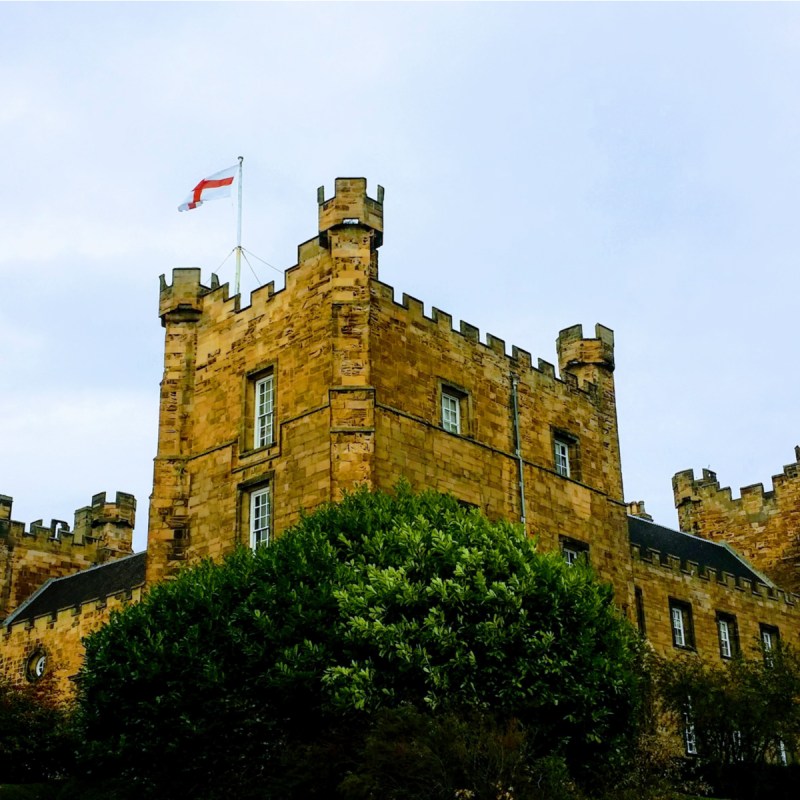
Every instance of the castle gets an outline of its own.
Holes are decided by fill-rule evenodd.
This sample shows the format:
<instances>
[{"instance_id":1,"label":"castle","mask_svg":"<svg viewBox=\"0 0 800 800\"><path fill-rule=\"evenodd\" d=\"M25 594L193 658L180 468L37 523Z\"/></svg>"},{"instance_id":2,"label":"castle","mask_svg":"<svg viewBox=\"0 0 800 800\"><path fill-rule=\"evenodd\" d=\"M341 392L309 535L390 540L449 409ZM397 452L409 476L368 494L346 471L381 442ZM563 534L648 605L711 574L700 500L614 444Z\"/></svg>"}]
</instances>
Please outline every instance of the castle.
<instances>
[{"instance_id":1,"label":"castle","mask_svg":"<svg viewBox=\"0 0 800 800\"><path fill-rule=\"evenodd\" d=\"M214 277L204 286L199 269L174 269L170 282L161 277L159 313L165 332L164 366L147 553L129 555L135 501L121 492L111 504L101 494L77 514L73 531L63 522L25 527L11 520L11 499L0 495L0 612L7 617L0 639L0 671L19 682L50 673L65 691L82 658L80 638L105 620L112 609L137 600L146 586L168 578L179 566L206 557L219 558L238 545L266 545L307 511L358 485L390 490L402 476L416 489L427 487L448 492L492 517L518 521L543 550L560 550L568 562L587 557L600 578L612 584L618 605L660 653L695 652L708 659L726 659L760 641L768 649L781 637L796 644L800 633L800 568L800 464L788 465L770 492L749 486L736 501L708 470L699 481L690 470L673 478L681 532L653 524L642 504L624 502L615 395L614 332L599 324L590 337L578 325L560 331L557 341L557 367L504 342L435 308L426 313L422 303L379 281L378 251L383 241L383 188L369 198L365 179L337 179L332 198L318 190L319 234L299 246L297 265L286 271L285 288L276 292L271 282L254 291L248 307Z\"/></svg>"}]
</instances>

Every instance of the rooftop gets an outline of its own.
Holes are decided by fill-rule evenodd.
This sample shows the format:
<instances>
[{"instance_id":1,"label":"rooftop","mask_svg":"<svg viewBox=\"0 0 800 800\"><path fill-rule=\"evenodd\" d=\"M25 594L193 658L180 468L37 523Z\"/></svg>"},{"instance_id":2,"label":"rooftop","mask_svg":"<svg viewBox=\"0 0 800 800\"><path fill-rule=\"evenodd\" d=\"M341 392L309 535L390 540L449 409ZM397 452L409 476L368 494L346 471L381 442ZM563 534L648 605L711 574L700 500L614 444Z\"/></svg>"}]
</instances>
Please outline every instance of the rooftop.
<instances>
[{"instance_id":1,"label":"rooftop","mask_svg":"<svg viewBox=\"0 0 800 800\"><path fill-rule=\"evenodd\" d=\"M146 552L141 552L86 569L71 575L47 581L27 600L8 616L4 624L8 625L30 620L65 609L75 607L92 600L100 600L123 591L129 591L144 584Z\"/></svg>"}]
</instances>

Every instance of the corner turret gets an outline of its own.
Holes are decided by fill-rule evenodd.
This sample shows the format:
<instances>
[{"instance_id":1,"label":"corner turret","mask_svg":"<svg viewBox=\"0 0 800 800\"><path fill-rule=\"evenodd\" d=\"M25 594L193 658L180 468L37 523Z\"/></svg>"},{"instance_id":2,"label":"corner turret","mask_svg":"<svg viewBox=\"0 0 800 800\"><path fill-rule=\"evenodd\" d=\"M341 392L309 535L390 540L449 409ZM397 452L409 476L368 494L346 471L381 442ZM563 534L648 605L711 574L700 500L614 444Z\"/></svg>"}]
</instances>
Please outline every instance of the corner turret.
<instances>
[{"instance_id":1,"label":"corner turret","mask_svg":"<svg viewBox=\"0 0 800 800\"><path fill-rule=\"evenodd\" d=\"M602 419L603 433L606 444L606 462L602 470L608 474L608 490L610 495L622 501L623 491L614 378L614 334L612 330L598 323L595 327L595 338L584 338L581 324L560 330L556 343L560 376L564 381L576 383L580 389L588 391Z\"/></svg>"},{"instance_id":2,"label":"corner turret","mask_svg":"<svg viewBox=\"0 0 800 800\"><path fill-rule=\"evenodd\" d=\"M175 268L172 274L173 281L171 285L167 285L165 275L160 275L159 312L163 327L167 327L167 322L194 322L199 318L202 308L202 297L216 287L207 287L201 284L201 270L197 268ZM212 276L212 285L216 280L216 276Z\"/></svg>"},{"instance_id":3,"label":"corner turret","mask_svg":"<svg viewBox=\"0 0 800 800\"><path fill-rule=\"evenodd\" d=\"M114 503L106 502L106 492L93 495L91 505L78 509L75 513L74 536L76 542L87 541L90 537L98 541L98 560L101 562L132 553L132 534L135 523L136 501L133 495L117 491Z\"/></svg>"},{"instance_id":4,"label":"corner turret","mask_svg":"<svg viewBox=\"0 0 800 800\"><path fill-rule=\"evenodd\" d=\"M371 243L372 251L383 244L383 208L384 188L379 185L377 189L377 200L367 197L367 182L365 178L336 178L334 196L326 201L324 197L324 187L319 187L317 194L319 209L319 232L320 244L324 247L329 247L329 231L346 226L355 226L366 227L372 232Z\"/></svg>"},{"instance_id":5,"label":"corner turret","mask_svg":"<svg viewBox=\"0 0 800 800\"><path fill-rule=\"evenodd\" d=\"M597 383L598 372L602 371L611 374L614 370L614 334L612 330L598 323L595 327L595 338L583 338L582 325L575 325L560 331L557 341L557 348L560 372L563 376L565 372L573 373L581 381Z\"/></svg>"}]
</instances>

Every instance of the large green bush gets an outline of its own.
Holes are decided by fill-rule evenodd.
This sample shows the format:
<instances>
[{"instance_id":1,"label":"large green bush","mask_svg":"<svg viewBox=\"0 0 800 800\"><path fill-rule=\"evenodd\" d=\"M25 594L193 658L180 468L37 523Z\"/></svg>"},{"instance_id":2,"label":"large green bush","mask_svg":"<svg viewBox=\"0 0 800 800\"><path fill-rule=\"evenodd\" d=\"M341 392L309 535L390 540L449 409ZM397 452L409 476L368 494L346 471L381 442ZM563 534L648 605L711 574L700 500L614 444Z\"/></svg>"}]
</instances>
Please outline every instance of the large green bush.
<instances>
[{"instance_id":1,"label":"large green bush","mask_svg":"<svg viewBox=\"0 0 800 800\"><path fill-rule=\"evenodd\" d=\"M432 714L489 714L497 725L514 724L524 731L531 758L553 755L587 766L620 752L629 739L638 693L637 639L614 607L610 588L596 583L588 567L569 567L556 555L540 555L515 525L490 522L477 511L464 509L453 498L430 492L416 495L401 485L393 496L362 491L309 515L272 545L253 552L240 549L219 565L203 563L152 589L143 602L111 617L110 623L87 640L87 658L79 680L82 727L87 744L86 771L96 780L119 777L119 797L129 789L138 796L186 797L330 797L342 778L356 769L364 738L380 710L405 707Z\"/></svg>"}]
</instances>

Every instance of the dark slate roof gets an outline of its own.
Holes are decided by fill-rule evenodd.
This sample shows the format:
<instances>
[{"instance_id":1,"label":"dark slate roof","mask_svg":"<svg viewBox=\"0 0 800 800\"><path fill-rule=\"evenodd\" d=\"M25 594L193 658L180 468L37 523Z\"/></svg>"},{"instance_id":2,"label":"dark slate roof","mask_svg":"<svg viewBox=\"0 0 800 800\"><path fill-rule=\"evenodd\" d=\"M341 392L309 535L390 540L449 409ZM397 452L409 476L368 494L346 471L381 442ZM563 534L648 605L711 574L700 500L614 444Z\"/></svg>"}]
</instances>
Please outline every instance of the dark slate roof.
<instances>
[{"instance_id":1,"label":"dark slate roof","mask_svg":"<svg viewBox=\"0 0 800 800\"><path fill-rule=\"evenodd\" d=\"M69 576L49 580L7 618L5 625L33 619L40 616L55 613L60 610L77 606L88 601L102 599L122 591L127 591L144 584L146 551L98 565Z\"/></svg>"},{"instance_id":2,"label":"dark slate roof","mask_svg":"<svg viewBox=\"0 0 800 800\"><path fill-rule=\"evenodd\" d=\"M725 572L730 573L739 578L744 578L754 582L771 584L765 577L757 572L746 560L727 545L711 541L695 535L670 529L637 517L628 516L629 537L631 544L640 546L642 555L646 556L646 550L656 550L662 559L671 556L679 558L683 567L689 561L711 570L715 570L719 574Z\"/></svg>"}]
</instances>

